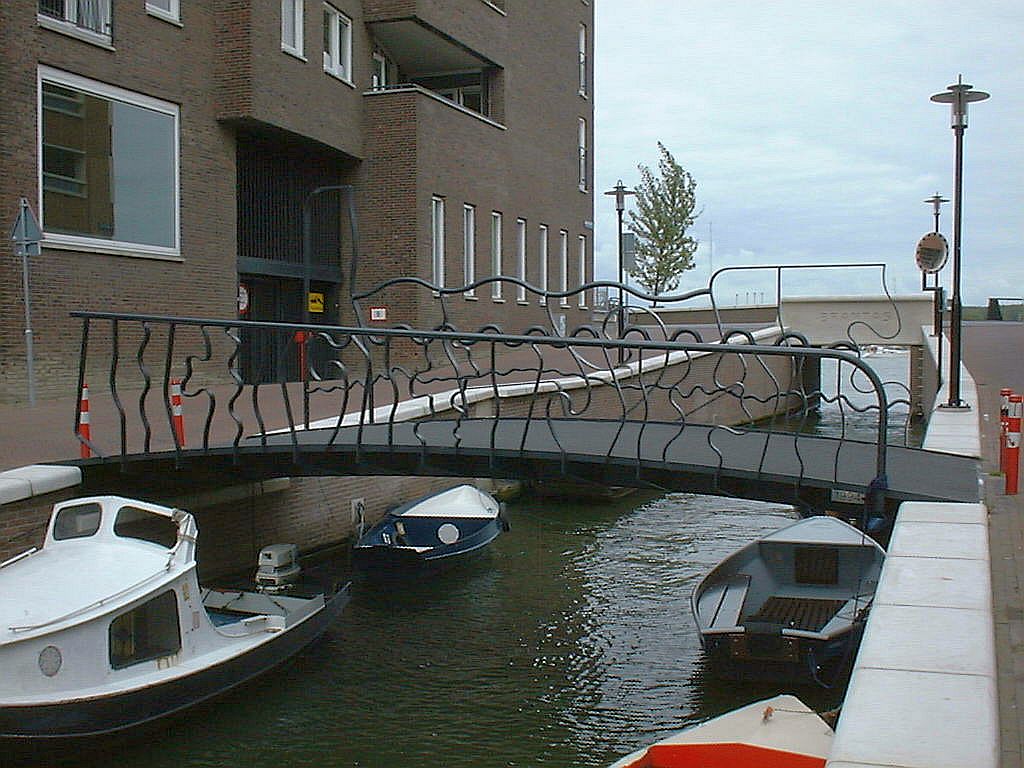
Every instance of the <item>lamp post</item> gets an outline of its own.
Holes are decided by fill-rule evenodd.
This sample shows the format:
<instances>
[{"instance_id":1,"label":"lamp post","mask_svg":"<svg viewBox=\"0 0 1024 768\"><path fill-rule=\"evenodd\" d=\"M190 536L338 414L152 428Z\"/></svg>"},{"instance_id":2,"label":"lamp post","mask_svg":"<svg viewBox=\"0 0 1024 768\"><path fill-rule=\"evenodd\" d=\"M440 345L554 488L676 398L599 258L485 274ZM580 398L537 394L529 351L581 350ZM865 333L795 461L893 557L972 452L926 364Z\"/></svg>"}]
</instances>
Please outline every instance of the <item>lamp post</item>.
<instances>
[{"instance_id":1,"label":"lamp post","mask_svg":"<svg viewBox=\"0 0 1024 768\"><path fill-rule=\"evenodd\" d=\"M945 293L940 281L941 268L934 272L935 280L933 287L927 285L927 272L922 269L922 290L933 292L934 303L933 316L933 336L938 339L937 350L937 387L941 387L943 383L942 375L943 349L942 340L943 336ZM934 220L934 233L939 234L939 225L941 205L950 201L936 192L931 198L925 199L924 203L932 205Z\"/></svg>"},{"instance_id":2,"label":"lamp post","mask_svg":"<svg viewBox=\"0 0 1024 768\"><path fill-rule=\"evenodd\" d=\"M953 207L953 257L950 376L948 401L943 407L954 409L967 409L971 406L960 399L961 338L962 310L960 289L961 257L962 183L963 153L963 138L968 122L967 117L968 103L989 99L989 93L973 90L971 85L962 83L962 74L957 83L949 85L946 91L931 96L931 101L951 104L951 127L955 135L954 196Z\"/></svg>"},{"instance_id":3,"label":"lamp post","mask_svg":"<svg viewBox=\"0 0 1024 768\"><path fill-rule=\"evenodd\" d=\"M624 281L623 268L623 213L625 209L625 197L629 195L636 195L635 191L627 189L620 178L613 190L605 191L605 195L613 195L615 199L618 222L618 244L617 248L618 264L619 297L618 316L618 337L621 341L624 334L624 300L623 285ZM618 358L621 365L624 358L624 350L620 347Z\"/></svg>"}]
</instances>

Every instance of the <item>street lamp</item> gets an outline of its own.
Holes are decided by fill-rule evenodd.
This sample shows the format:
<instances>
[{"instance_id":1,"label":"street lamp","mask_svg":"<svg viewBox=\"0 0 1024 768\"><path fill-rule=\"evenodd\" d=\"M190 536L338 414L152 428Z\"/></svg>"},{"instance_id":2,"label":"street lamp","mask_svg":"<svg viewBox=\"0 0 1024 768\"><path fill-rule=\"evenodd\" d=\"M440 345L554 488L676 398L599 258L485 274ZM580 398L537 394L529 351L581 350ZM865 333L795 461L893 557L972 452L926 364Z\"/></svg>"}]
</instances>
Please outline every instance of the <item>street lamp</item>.
<instances>
[{"instance_id":1,"label":"street lamp","mask_svg":"<svg viewBox=\"0 0 1024 768\"><path fill-rule=\"evenodd\" d=\"M937 360L937 386L941 387L943 382L942 377L943 348L942 341L943 336L945 293L940 281L941 266L934 271L935 281L933 286L927 286L927 272L922 269L922 291L928 291L933 293L934 300L933 319L933 336L938 339ZM932 205L934 220L934 233L939 235L939 225L941 205L950 201L936 192L931 198L925 199L924 203Z\"/></svg>"},{"instance_id":2,"label":"street lamp","mask_svg":"<svg viewBox=\"0 0 1024 768\"><path fill-rule=\"evenodd\" d=\"M629 195L636 195L635 191L627 189L620 178L613 190L605 191L605 195L613 195L615 199L618 222L618 245L617 249L618 263L619 298L618 317L618 336L621 341L624 334L624 302L623 285L624 281L623 266L623 214L625 207L625 197ZM619 364L623 364L624 350L619 348Z\"/></svg>"},{"instance_id":3,"label":"street lamp","mask_svg":"<svg viewBox=\"0 0 1024 768\"><path fill-rule=\"evenodd\" d=\"M953 218L953 264L952 289L951 348L949 398L944 407L955 409L966 409L971 407L960 399L961 334L962 312L960 289L962 197L963 137L968 122L967 117L968 103L989 99L989 93L973 90L971 85L962 83L962 74L957 83L949 85L946 91L931 96L932 102L951 104L951 127L955 134L955 156Z\"/></svg>"}]
</instances>

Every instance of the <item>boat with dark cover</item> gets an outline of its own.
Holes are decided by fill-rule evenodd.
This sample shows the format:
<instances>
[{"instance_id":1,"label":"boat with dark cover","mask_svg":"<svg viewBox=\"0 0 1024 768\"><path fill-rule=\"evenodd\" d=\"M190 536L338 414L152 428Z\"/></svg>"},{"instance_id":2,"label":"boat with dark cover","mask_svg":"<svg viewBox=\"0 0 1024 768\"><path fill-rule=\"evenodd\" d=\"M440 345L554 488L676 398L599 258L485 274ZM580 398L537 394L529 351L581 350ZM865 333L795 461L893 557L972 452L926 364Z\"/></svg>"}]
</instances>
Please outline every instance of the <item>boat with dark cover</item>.
<instances>
[{"instance_id":1,"label":"boat with dark cover","mask_svg":"<svg viewBox=\"0 0 1024 768\"><path fill-rule=\"evenodd\" d=\"M509 526L503 517L501 504L489 494L471 485L465 484L419 498L393 509L358 540L353 549L353 566L369 578L390 578L434 574L452 567L478 554Z\"/></svg>"}]
</instances>

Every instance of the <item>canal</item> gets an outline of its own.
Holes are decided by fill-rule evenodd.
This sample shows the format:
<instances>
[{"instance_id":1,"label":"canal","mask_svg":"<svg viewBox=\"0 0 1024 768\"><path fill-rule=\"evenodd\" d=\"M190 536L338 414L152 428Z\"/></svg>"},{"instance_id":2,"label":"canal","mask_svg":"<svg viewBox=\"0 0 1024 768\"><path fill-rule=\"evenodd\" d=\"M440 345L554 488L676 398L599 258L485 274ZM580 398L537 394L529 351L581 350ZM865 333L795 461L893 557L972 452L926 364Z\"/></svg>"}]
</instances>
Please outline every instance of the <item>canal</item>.
<instances>
[{"instance_id":1,"label":"canal","mask_svg":"<svg viewBox=\"0 0 1024 768\"><path fill-rule=\"evenodd\" d=\"M513 766L600 766L687 725L778 692L793 692L818 711L839 706L844 690L726 682L706 675L688 600L693 586L715 563L740 546L796 519L785 506L683 494L635 495L614 501L572 503L529 494L508 507L511 532L500 537L482 559L436 580L384 588L356 584L350 607L324 638L289 665L253 685L169 723L164 731L116 745L117 765L171 768L242 765L252 768L291 766L432 766L490 768ZM905 377L906 355L879 357L882 378ZM106 750L75 765L109 765L113 754ZM816 428L835 431L836 417L826 409Z\"/></svg>"}]
</instances>

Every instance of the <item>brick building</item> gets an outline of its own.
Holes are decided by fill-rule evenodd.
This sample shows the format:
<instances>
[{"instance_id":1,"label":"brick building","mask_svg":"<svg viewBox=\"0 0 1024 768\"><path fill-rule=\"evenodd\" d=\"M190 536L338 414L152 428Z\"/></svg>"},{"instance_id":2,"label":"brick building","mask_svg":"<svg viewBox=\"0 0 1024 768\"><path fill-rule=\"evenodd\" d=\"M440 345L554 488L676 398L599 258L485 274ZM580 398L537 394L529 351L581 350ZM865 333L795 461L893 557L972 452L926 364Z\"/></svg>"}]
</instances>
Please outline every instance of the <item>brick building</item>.
<instances>
[{"instance_id":1,"label":"brick building","mask_svg":"<svg viewBox=\"0 0 1024 768\"><path fill-rule=\"evenodd\" d=\"M43 250L30 269L37 386L40 396L69 396L74 386L78 327L67 313L84 309L229 318L239 316L239 287L249 296L245 319L295 321L332 323L353 321L349 297L394 276L416 275L449 288L502 273L559 291L592 279L593 7L587 0L525 3L507 0L7 0L0 4L0 231L10 232L20 196L28 199L44 227ZM579 322L587 308L583 294L551 303L512 284L493 283L447 300L449 316L461 325ZM0 245L0 403L24 401L27 393L20 261ZM375 295L370 303L388 308L387 322L437 323L440 304L431 290L410 287ZM243 359L246 376L256 379L296 366L291 349L252 345ZM340 194L313 189L353 185L360 235L357 271L351 274L349 224ZM311 235L304 249L303 212L308 209Z\"/></svg>"}]
</instances>

